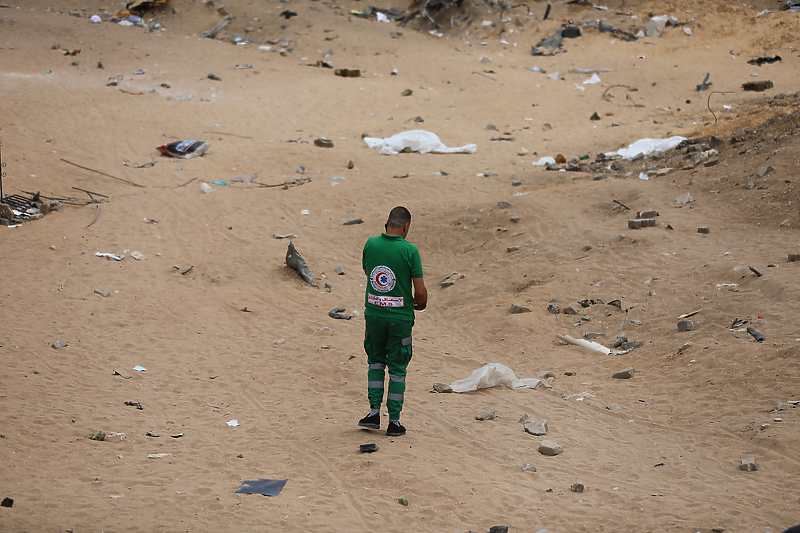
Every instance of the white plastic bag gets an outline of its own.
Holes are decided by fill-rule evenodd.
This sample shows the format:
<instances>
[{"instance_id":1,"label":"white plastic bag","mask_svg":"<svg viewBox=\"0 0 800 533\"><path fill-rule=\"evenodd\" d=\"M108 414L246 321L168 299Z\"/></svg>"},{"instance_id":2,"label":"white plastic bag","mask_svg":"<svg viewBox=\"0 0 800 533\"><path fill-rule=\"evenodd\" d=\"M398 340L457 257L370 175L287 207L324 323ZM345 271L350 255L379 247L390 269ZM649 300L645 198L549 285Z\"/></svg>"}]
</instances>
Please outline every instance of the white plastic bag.
<instances>
[{"instance_id":1,"label":"white plastic bag","mask_svg":"<svg viewBox=\"0 0 800 533\"><path fill-rule=\"evenodd\" d=\"M655 152L664 152L672 149L686 139L679 136L674 136L667 139L641 139L632 144L626 149L622 149L616 152L607 152L604 154L608 157L618 155L625 159L630 159L640 154L649 155Z\"/></svg>"},{"instance_id":2,"label":"white plastic bag","mask_svg":"<svg viewBox=\"0 0 800 533\"><path fill-rule=\"evenodd\" d=\"M555 159L551 157L543 157L537 161L532 163L533 166L545 166L549 164L551 165L555 165L556 163Z\"/></svg>"},{"instance_id":3,"label":"white plastic bag","mask_svg":"<svg viewBox=\"0 0 800 533\"><path fill-rule=\"evenodd\" d=\"M436 134L423 130L413 130L400 133L388 138L383 139L379 138L365 137L364 140L370 148L381 148L381 154L386 155L392 155L400 153L404 149L408 148L415 152L422 154L429 153L463 153L472 154L477 151L477 145L472 144L456 148L450 148L444 145Z\"/></svg>"},{"instance_id":4,"label":"white plastic bag","mask_svg":"<svg viewBox=\"0 0 800 533\"><path fill-rule=\"evenodd\" d=\"M530 388L535 389L542 385L551 388L547 382L536 378L518 379L510 368L498 363L490 363L476 370L467 378L450 383L453 392L465 392L502 385L508 386L513 389L524 388Z\"/></svg>"}]
</instances>

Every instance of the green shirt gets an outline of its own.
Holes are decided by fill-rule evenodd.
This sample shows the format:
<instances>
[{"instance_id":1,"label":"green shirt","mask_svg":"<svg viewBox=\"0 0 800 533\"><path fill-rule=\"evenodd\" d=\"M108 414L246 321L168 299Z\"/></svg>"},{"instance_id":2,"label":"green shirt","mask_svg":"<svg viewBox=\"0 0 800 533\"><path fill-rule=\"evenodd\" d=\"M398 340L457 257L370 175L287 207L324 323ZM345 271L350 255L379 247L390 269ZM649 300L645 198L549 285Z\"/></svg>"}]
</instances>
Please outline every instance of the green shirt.
<instances>
[{"instance_id":1,"label":"green shirt","mask_svg":"<svg viewBox=\"0 0 800 533\"><path fill-rule=\"evenodd\" d=\"M409 243L401 236L389 235L382 232L381 236L368 239L364 246L362 257L362 265L368 277L365 299L365 316L372 316L413 320L414 316L412 286L412 278L423 278L423 273L420 255L417 247Z\"/></svg>"}]
</instances>

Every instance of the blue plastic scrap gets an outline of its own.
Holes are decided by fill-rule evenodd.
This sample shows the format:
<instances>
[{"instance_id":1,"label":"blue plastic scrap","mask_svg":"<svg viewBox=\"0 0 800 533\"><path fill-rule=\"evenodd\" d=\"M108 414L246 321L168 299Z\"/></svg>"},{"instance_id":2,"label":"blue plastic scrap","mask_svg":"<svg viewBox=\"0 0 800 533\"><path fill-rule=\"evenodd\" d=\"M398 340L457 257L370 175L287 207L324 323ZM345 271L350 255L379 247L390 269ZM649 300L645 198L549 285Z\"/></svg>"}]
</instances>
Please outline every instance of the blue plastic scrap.
<instances>
[{"instance_id":1,"label":"blue plastic scrap","mask_svg":"<svg viewBox=\"0 0 800 533\"><path fill-rule=\"evenodd\" d=\"M281 491L289 479L278 480L264 479L255 479L253 480L246 480L236 489L235 493L250 494L259 494L267 496L277 496Z\"/></svg>"}]
</instances>

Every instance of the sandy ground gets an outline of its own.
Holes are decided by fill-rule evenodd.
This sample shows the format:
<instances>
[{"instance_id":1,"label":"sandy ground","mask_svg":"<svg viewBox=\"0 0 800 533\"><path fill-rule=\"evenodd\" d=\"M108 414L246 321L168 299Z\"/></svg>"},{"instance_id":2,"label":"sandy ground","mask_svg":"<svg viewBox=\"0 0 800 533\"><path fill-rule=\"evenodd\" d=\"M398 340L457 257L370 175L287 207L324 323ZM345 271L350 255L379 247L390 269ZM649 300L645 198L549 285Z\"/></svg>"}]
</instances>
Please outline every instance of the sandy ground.
<instances>
[{"instance_id":1,"label":"sandy ground","mask_svg":"<svg viewBox=\"0 0 800 533\"><path fill-rule=\"evenodd\" d=\"M689 1L607 2L607 10L555 3L546 22L542 1L505 11L471 0L438 17L440 37L418 20L404 27L355 17L365 1L226 2L231 32L257 41L237 47L228 33L213 41L200 35L224 17L211 2L179 0L144 17L151 29L89 22L88 16L122 8L119 2L14 0L0 10L0 121L5 193L33 192L82 201L15 228L0 227L0 434L0 498L13 498L13 508L0 508L0 532L187 531L484 531L501 524L513 531L779 532L799 521L798 408L775 406L800 397L797 264L798 193L798 14L777 10L778 2ZM360 251L366 238L378 234L392 206L407 205L414 217L409 240L421 249L430 309L417 315L401 439L355 427L367 406ZM718 137L718 154L696 165L679 150L609 169L608 161L581 172L551 172L530 164L542 156L595 157L645 137ZM434 394L432 383L459 380L486 363L503 363L525 378L553 370L552 388ZM474 155L381 155L361 141L362 133L380 137L419 128L434 132L449 146L479 145ZM555 335L588 333L607 346L621 332L644 345L625 355L606 356L558 342ZM205 139L212 147L202 158L180 161L161 156L151 168L123 167L150 161L157 145L181 139ZM688 24L630 43L590 27L596 19L634 34L663 13ZM564 19L584 30L553 57L532 57L530 47L559 28ZM564 446L564 454L547 458L517 421L525 413L548 422L548 438ZM321 288L307 286L284 262L288 242L272 235L291 233ZM233 493L242 481L255 478L289 479L277 498ZM586 298L601 302L582 310L591 321L546 311L552 297L563 307ZM627 229L633 211L658 210L654 228ZM610 69L595 86L569 68ZM763 93L742 92L742 82L770 79L775 87ZM361 78L342 78L314 63L361 70ZM678 332L678 316L697 310L694 331ZM731 324L737 317L764 334L763 344ZM709 71L714 95L699 97L695 88ZM349 322L328 317L335 306L359 313ZM125 434L99 442L84 437L99 430ZM747 189L745 180L766 164L773 169ZM779 54L783 61L758 67L747 60ZM438 285L453 270L466 275L451 288ZM497 418L479 423L474 415L492 404ZM612 372L635 367L632 380L611 379ZM94 256L95 252L126 253L121 263ZM756 457L757 472L739 470L744 457ZM98 205L72 186L106 195ZM204 195L200 182L229 181ZM380 450L363 456L358 445L375 442ZM682 206L674 198L688 191L696 201ZM335 143L330 150L313 145L323 135ZM511 303L531 308L531 313L510 314ZM192 95L192 101L168 101L168 95ZM299 14L287 21L277 15L287 8Z\"/></svg>"}]
</instances>

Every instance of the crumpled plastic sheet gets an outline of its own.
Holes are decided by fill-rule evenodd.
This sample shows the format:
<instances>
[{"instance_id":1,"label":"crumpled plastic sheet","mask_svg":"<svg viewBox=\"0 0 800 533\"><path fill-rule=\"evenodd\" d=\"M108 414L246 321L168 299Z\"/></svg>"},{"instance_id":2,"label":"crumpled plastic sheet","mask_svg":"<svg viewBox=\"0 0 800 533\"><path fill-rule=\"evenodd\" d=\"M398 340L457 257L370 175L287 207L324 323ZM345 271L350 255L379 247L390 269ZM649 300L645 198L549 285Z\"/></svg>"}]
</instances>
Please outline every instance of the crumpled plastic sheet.
<instances>
[{"instance_id":1,"label":"crumpled plastic sheet","mask_svg":"<svg viewBox=\"0 0 800 533\"><path fill-rule=\"evenodd\" d=\"M551 157L543 157L537 161L532 163L533 166L545 166L549 164L551 165L555 165L556 163L555 159Z\"/></svg>"},{"instance_id":2,"label":"crumpled plastic sheet","mask_svg":"<svg viewBox=\"0 0 800 533\"><path fill-rule=\"evenodd\" d=\"M384 155L396 155L408 147L412 151L422 154L431 153L440 153L444 154L459 153L474 154L477 150L477 144L472 144L455 148L451 148L444 145L436 134L423 130L412 130L397 134L387 138L382 138L365 137L364 140L370 148L381 148L380 153Z\"/></svg>"},{"instance_id":3,"label":"crumpled plastic sheet","mask_svg":"<svg viewBox=\"0 0 800 533\"><path fill-rule=\"evenodd\" d=\"M286 264L290 267L297 271L303 280L313 287L318 287L318 285L313 282L313 271L308 266L304 259L296 250L292 242L290 240L287 251L286 258Z\"/></svg>"},{"instance_id":4,"label":"crumpled plastic sheet","mask_svg":"<svg viewBox=\"0 0 800 533\"><path fill-rule=\"evenodd\" d=\"M667 139L641 139L632 144L627 149L622 149L616 152L606 152L605 156L619 156L625 159L630 159L640 154L649 155L655 152L665 152L674 148L683 141L686 140L684 137L674 136Z\"/></svg>"},{"instance_id":5,"label":"crumpled plastic sheet","mask_svg":"<svg viewBox=\"0 0 800 533\"><path fill-rule=\"evenodd\" d=\"M245 480L235 491L235 493L250 494L259 494L267 496L277 496L288 481L288 479L279 480L263 479Z\"/></svg>"},{"instance_id":6,"label":"crumpled plastic sheet","mask_svg":"<svg viewBox=\"0 0 800 533\"><path fill-rule=\"evenodd\" d=\"M561 48L562 40L562 30L558 29L552 36L547 37L542 40L534 47L532 47L532 55L537 56L552 56Z\"/></svg>"},{"instance_id":7,"label":"crumpled plastic sheet","mask_svg":"<svg viewBox=\"0 0 800 533\"><path fill-rule=\"evenodd\" d=\"M476 370L467 378L450 383L453 392L466 392L503 385L513 389L526 388L536 389L541 385L551 389L551 385L545 381L537 378L518 379L515 375L512 369L504 365L496 363L490 363Z\"/></svg>"}]
</instances>

